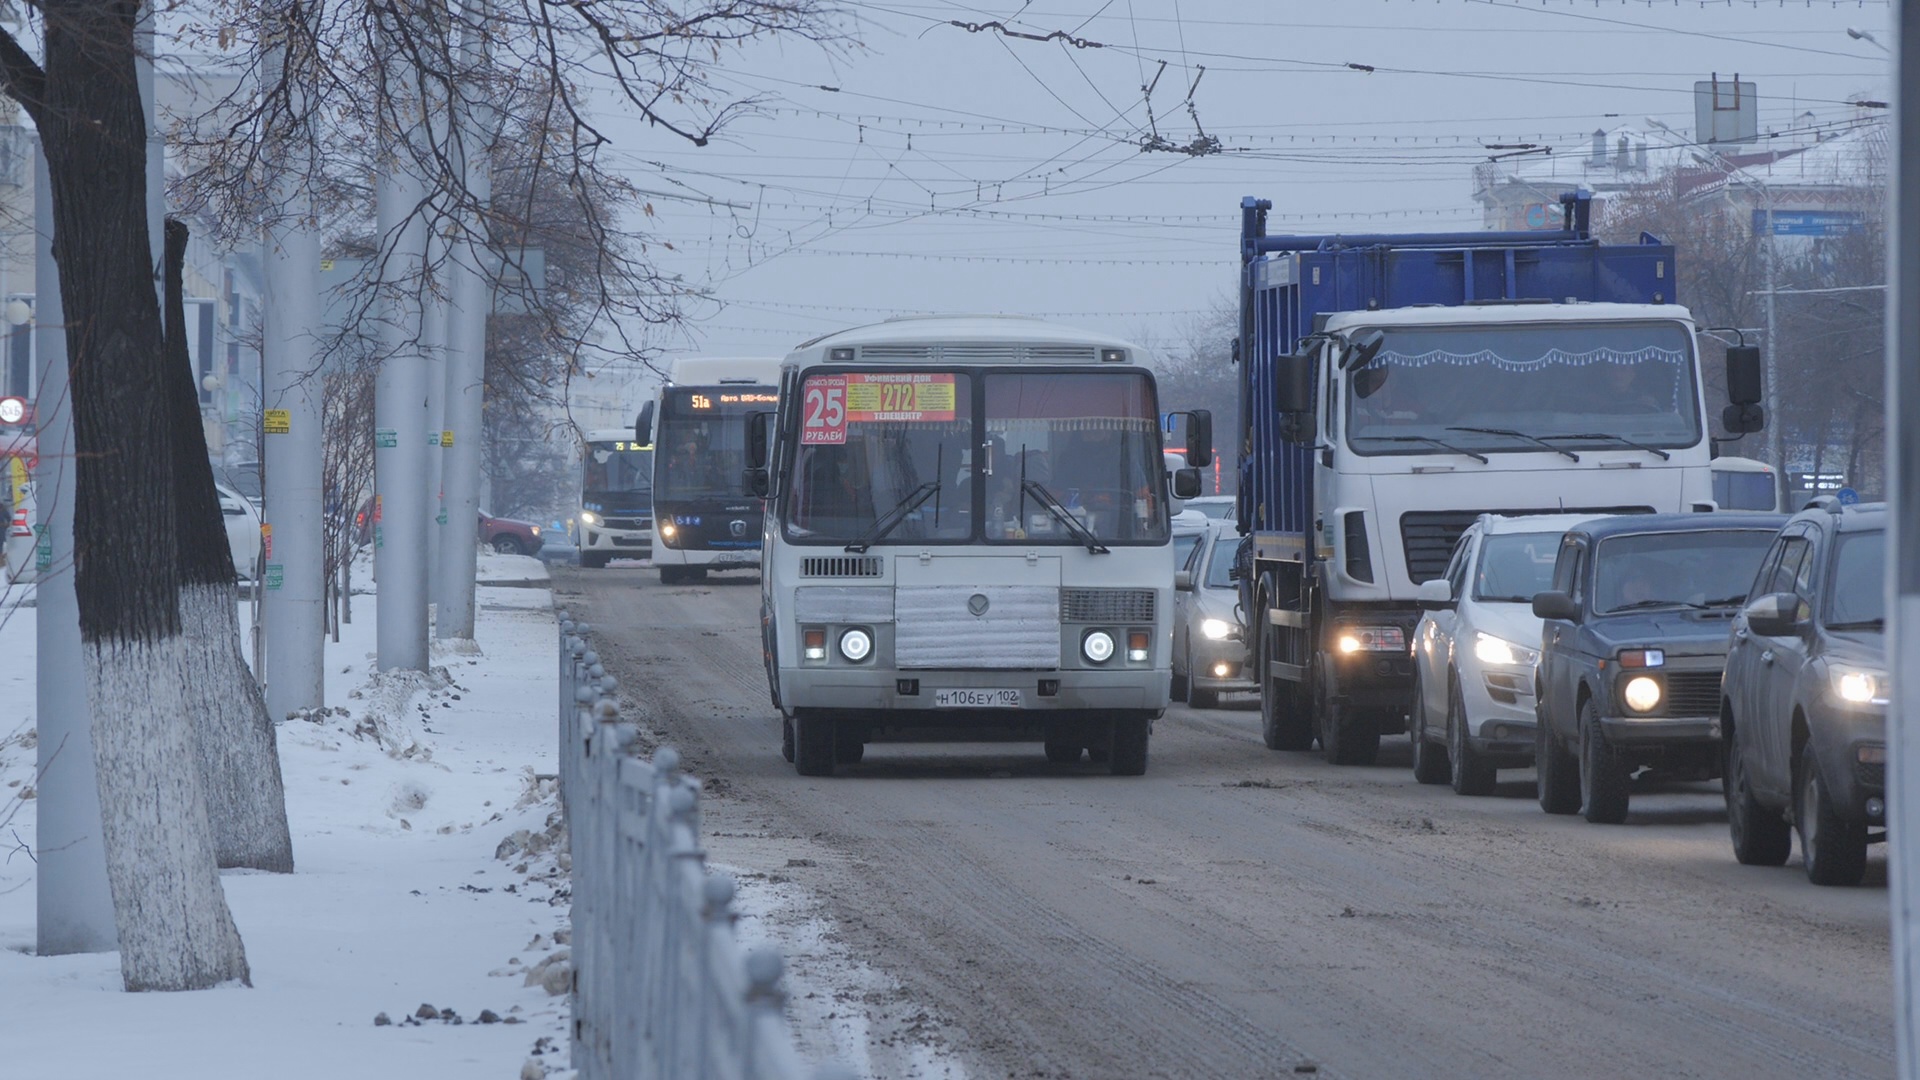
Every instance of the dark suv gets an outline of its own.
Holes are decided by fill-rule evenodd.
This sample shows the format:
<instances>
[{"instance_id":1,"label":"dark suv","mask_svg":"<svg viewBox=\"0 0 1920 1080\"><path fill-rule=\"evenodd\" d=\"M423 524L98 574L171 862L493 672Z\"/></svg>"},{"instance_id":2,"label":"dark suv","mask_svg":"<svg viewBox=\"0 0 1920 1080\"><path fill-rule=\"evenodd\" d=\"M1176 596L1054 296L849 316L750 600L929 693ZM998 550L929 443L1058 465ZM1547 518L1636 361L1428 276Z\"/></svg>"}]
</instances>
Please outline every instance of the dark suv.
<instances>
[{"instance_id":1,"label":"dark suv","mask_svg":"<svg viewBox=\"0 0 1920 1080\"><path fill-rule=\"evenodd\" d=\"M1535 747L1539 802L1548 814L1581 813L1591 823L1620 823L1628 814L1630 777L1643 766L1667 775L1708 779L1721 769L1719 690L1730 624L1764 554L1785 518L1774 514L1699 513L1608 517L1575 526L1563 535L1550 590L1534 596L1533 612L1543 620L1542 650L1537 671Z\"/></svg>"},{"instance_id":2,"label":"dark suv","mask_svg":"<svg viewBox=\"0 0 1920 1080\"><path fill-rule=\"evenodd\" d=\"M1746 603L1734 621L1720 708L1726 753L1726 800L1735 855L1744 864L1778 866L1788 860L1792 825L1797 825L1808 879L1822 885L1856 885L1864 874L1868 841L1885 837L1868 829L1885 824L1886 713L1889 686L1883 636L1884 621L1885 505L1844 506L1825 496L1789 521L1765 556Z\"/></svg>"}]
</instances>

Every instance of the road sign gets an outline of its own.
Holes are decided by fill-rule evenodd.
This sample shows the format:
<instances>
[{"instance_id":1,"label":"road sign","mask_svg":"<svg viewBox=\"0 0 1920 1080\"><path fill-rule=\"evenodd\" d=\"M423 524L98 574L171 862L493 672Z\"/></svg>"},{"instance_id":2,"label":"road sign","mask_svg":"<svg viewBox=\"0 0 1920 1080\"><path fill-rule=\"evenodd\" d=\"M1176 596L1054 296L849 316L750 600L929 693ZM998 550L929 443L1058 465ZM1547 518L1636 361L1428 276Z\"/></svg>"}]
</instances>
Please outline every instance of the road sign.
<instances>
[{"instance_id":1,"label":"road sign","mask_svg":"<svg viewBox=\"0 0 1920 1080\"><path fill-rule=\"evenodd\" d=\"M266 409L264 413L263 426L265 434L291 434L291 410L285 409Z\"/></svg>"},{"instance_id":2,"label":"road sign","mask_svg":"<svg viewBox=\"0 0 1920 1080\"><path fill-rule=\"evenodd\" d=\"M1844 487L1835 492L1840 505L1847 506L1857 505L1860 501L1860 497L1857 491L1850 487Z\"/></svg>"},{"instance_id":3,"label":"road sign","mask_svg":"<svg viewBox=\"0 0 1920 1080\"><path fill-rule=\"evenodd\" d=\"M16 396L0 397L0 423L11 425L23 423L27 420L30 414L30 409L26 399Z\"/></svg>"}]
</instances>

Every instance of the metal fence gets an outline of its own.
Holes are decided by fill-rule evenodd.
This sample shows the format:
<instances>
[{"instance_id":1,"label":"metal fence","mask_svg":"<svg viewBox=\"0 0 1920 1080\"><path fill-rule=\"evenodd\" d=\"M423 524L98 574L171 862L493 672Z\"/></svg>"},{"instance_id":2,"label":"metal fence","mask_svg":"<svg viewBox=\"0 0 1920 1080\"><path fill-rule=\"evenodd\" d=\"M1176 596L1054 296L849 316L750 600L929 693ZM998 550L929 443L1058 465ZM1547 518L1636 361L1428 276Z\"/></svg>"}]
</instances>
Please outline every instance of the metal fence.
<instances>
[{"instance_id":1,"label":"metal fence","mask_svg":"<svg viewBox=\"0 0 1920 1080\"><path fill-rule=\"evenodd\" d=\"M679 753L663 747L648 761L634 755L637 729L620 718L614 683L588 645L589 624L573 622L563 610L559 615L559 783L571 844L572 908L572 1061L580 1080L642 1080L657 1077L715 1080L795 1080L807 1076L784 1013L783 960L774 949L745 950L735 936L734 881L726 875L708 873L699 839L699 782L679 771ZM812 1073L816 1080L849 1080L855 1074L836 1065Z\"/></svg>"}]
</instances>

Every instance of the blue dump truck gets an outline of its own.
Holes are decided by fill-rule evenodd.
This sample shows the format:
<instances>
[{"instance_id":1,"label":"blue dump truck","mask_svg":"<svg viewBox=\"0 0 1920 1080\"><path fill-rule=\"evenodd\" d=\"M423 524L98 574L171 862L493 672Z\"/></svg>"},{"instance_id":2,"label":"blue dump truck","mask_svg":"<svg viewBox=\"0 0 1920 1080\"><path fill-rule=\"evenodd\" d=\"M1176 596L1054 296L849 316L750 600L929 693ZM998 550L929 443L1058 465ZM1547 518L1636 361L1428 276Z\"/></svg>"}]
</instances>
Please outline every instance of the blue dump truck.
<instances>
[{"instance_id":1,"label":"blue dump truck","mask_svg":"<svg viewBox=\"0 0 1920 1080\"><path fill-rule=\"evenodd\" d=\"M1410 655L1421 583L1447 577L1458 537L1480 513L1685 512L1714 509L1710 440L1694 320L1675 300L1675 250L1650 236L1625 245L1602 244L1589 235L1590 198L1580 192L1562 198L1563 229L1542 232L1270 237L1267 200L1243 199L1238 333L1239 427L1229 445L1238 447L1238 524L1247 539L1237 569L1247 619L1250 669L1260 687L1264 742L1273 749L1308 750L1317 740L1330 762L1371 764L1383 735L1406 730L1415 674ZM1721 426L1737 434L1761 427L1759 350L1742 346L1727 349L1729 399ZM1491 753L1530 755L1534 733L1517 725ZM1531 697L1531 677L1523 674L1502 692ZM1513 642L1523 659L1539 642Z\"/></svg>"}]
</instances>

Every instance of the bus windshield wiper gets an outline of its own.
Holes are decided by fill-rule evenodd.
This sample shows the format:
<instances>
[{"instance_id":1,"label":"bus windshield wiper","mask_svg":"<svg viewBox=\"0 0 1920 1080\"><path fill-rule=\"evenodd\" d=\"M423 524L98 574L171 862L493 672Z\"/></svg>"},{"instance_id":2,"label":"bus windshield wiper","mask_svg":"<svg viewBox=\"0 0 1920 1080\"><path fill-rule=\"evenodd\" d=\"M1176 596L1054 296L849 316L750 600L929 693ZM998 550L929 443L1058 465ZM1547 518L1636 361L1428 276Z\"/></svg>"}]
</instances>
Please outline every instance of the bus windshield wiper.
<instances>
[{"instance_id":1,"label":"bus windshield wiper","mask_svg":"<svg viewBox=\"0 0 1920 1080\"><path fill-rule=\"evenodd\" d=\"M1110 553L1109 549L1103 545L1092 531L1061 504L1046 487L1035 480L1022 480L1022 490L1041 504L1079 540L1085 545L1090 553L1097 554Z\"/></svg>"},{"instance_id":2,"label":"bus windshield wiper","mask_svg":"<svg viewBox=\"0 0 1920 1080\"><path fill-rule=\"evenodd\" d=\"M1560 434L1540 436L1544 440L1607 440L1656 455L1662 460L1671 460L1671 453L1612 433L1581 433L1579 434Z\"/></svg>"},{"instance_id":3,"label":"bus windshield wiper","mask_svg":"<svg viewBox=\"0 0 1920 1080\"><path fill-rule=\"evenodd\" d=\"M1559 447L1541 438L1517 430L1464 426L1450 426L1446 430L1505 436L1526 440L1567 457L1576 462L1580 461L1578 454L1564 448Z\"/></svg>"},{"instance_id":4,"label":"bus windshield wiper","mask_svg":"<svg viewBox=\"0 0 1920 1080\"><path fill-rule=\"evenodd\" d=\"M908 515L940 489L939 481L927 481L904 497L885 515L876 521L872 527L859 539L846 545L844 550L850 553L866 553L874 543L883 539L902 523Z\"/></svg>"},{"instance_id":5,"label":"bus windshield wiper","mask_svg":"<svg viewBox=\"0 0 1920 1080\"><path fill-rule=\"evenodd\" d=\"M1484 455L1474 451L1455 446L1435 437L1410 435L1396 436L1368 435L1355 435L1351 438L1400 443L1418 442L1436 446L1447 451L1469 457L1485 464L1490 463L1490 459Z\"/></svg>"}]
</instances>

